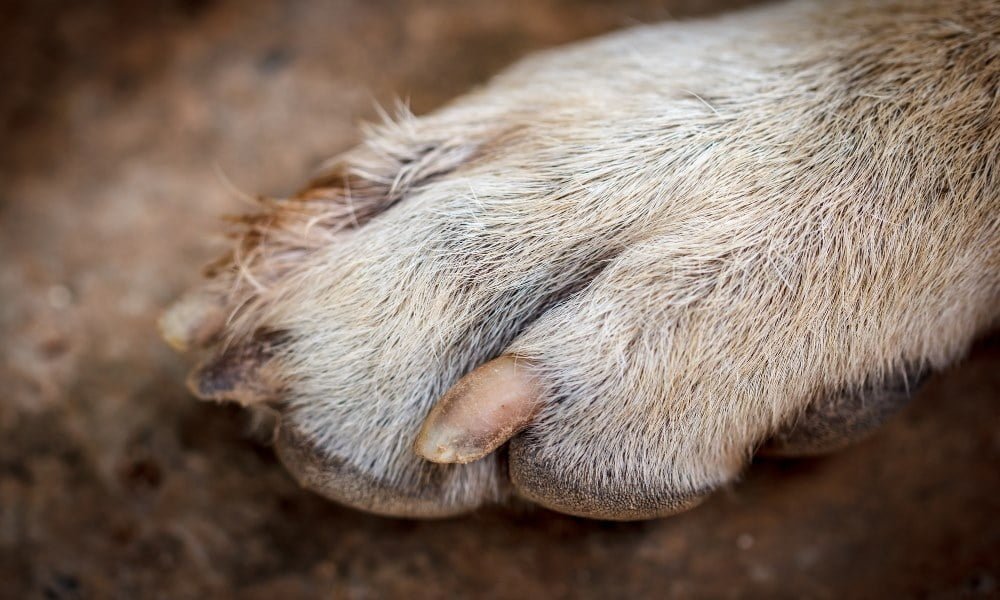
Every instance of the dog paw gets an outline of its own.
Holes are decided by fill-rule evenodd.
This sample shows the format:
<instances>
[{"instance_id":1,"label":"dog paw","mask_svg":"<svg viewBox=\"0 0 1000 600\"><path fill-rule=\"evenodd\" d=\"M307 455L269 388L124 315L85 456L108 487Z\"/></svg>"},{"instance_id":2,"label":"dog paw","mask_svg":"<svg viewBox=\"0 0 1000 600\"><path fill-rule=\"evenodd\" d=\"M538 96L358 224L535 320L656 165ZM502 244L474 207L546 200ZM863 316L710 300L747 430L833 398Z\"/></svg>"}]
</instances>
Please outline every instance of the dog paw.
<instances>
[{"instance_id":1,"label":"dog paw","mask_svg":"<svg viewBox=\"0 0 1000 600\"><path fill-rule=\"evenodd\" d=\"M938 22L917 10L912 20L879 14L875 37L855 35L825 8L770 8L710 22L641 28L528 59L478 91L425 118L404 117L369 130L361 146L334 161L303 192L236 221L234 252L215 266L208 284L181 300L160 322L165 336L177 348L210 347L211 356L191 376L192 391L204 398L270 406L281 415L275 439L279 456L301 483L334 500L377 513L422 517L449 516L516 495L569 514L612 519L650 518L684 510L739 474L754 452L807 453L828 450L868 433L913 391L921 375L955 360L997 315L1000 233L998 229L996 64L977 66L976 52L991 44L972 24L943 38L919 21Z\"/></svg>"}]
</instances>

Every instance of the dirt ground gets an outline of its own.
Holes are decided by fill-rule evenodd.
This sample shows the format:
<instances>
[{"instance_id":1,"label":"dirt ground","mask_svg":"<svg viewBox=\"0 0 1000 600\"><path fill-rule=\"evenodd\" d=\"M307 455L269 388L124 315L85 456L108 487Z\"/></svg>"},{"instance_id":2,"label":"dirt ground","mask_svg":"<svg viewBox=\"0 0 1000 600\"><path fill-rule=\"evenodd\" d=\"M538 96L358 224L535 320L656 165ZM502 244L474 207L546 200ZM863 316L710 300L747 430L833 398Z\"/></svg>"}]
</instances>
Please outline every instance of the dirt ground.
<instances>
[{"instance_id":1,"label":"dirt ground","mask_svg":"<svg viewBox=\"0 0 1000 600\"><path fill-rule=\"evenodd\" d=\"M584 521L539 510L494 508L460 519L423 523L372 517L332 504L298 488L236 409L196 402L182 386L187 364L159 340L153 323L161 308L198 277L198 269L219 251L217 216L242 209L241 192L280 194L292 190L315 165L356 140L356 123L400 95L419 113L431 109L529 51L631 24L716 10L727 2L519 0L504 1L382 0L260 2L181 0L59 2L0 3L0 500L0 598L98 598L663 597L870 598L998 596L1000 586L1000 338L984 340L965 364L933 377L907 410L873 439L829 458L794 462L757 461L743 480L690 513L659 522L615 524Z\"/></svg>"}]
</instances>

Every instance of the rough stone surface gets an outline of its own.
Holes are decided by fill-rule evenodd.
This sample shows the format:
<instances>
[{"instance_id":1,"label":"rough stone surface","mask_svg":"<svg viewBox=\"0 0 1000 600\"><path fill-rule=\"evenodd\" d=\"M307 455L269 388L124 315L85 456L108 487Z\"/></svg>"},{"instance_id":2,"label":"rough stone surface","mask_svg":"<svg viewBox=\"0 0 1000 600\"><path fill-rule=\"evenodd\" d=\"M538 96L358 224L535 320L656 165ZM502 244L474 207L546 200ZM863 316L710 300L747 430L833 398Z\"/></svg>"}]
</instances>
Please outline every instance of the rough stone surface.
<instances>
[{"instance_id":1,"label":"rough stone surface","mask_svg":"<svg viewBox=\"0 0 1000 600\"><path fill-rule=\"evenodd\" d=\"M0 4L0 405L0 598L75 598L552 597L775 597L814 598L996 595L1000 589L1000 342L987 339L964 365L932 378L909 408L873 439L829 458L797 462L758 462L741 482L690 513L660 522L617 524L590 522L525 508L491 509L469 517L434 523L373 518L326 502L296 487L238 409L195 402L182 386L188 364L159 341L153 322L161 308L197 277L197 268L219 252L217 216L242 209L241 194L289 192L322 159L350 145L357 120L374 117L374 101L390 106L398 94L418 112L432 109L526 52L629 24L717 9L728 2L516 0L507 2L315 0L280 2L163 0L74 3L41 0Z\"/></svg>"}]
</instances>

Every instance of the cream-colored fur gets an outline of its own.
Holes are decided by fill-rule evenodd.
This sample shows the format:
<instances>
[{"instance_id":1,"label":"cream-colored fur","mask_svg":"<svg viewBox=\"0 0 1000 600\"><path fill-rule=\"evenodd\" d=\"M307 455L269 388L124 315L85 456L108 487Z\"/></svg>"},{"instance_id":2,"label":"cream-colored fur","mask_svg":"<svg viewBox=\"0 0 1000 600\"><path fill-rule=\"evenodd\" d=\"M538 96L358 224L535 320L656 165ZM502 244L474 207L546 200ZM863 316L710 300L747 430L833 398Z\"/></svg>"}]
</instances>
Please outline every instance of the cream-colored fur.
<instances>
[{"instance_id":1,"label":"cream-colored fur","mask_svg":"<svg viewBox=\"0 0 1000 600\"><path fill-rule=\"evenodd\" d=\"M405 116L369 130L359 148L334 161L307 191L246 219L232 261L222 263L209 289L229 318L220 348L244 348L267 331L268 351L239 373L260 378L249 401L269 397L283 414L278 450L304 482L335 499L376 512L422 516L453 514L518 494L560 511L606 518L642 518L672 512L737 475L758 446L821 396L889 383L899 374L951 364L1000 313L1000 4L987 0L903 2L786 3L703 21L645 26L531 57L433 115ZM547 404L533 425L513 440L509 452L466 465L435 465L419 459L410 446L430 406L464 373L504 352L536 363ZM182 319L166 320L167 334L182 346L210 338L189 305ZM242 397L225 389L214 397Z\"/></svg>"}]
</instances>

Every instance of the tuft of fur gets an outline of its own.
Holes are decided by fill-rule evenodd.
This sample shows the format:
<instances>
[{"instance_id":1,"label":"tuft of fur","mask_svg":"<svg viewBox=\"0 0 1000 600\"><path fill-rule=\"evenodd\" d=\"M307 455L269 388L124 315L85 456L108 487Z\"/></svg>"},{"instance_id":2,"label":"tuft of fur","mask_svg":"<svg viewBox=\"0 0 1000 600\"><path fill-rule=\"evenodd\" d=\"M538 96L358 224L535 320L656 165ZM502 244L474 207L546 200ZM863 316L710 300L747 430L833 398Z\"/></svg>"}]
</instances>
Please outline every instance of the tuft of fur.
<instances>
[{"instance_id":1,"label":"tuft of fur","mask_svg":"<svg viewBox=\"0 0 1000 600\"><path fill-rule=\"evenodd\" d=\"M428 517L465 511L514 492L560 511L606 518L644 518L678 510L737 475L759 445L823 397L877 386L909 370L938 369L962 357L972 339L1000 317L1000 7L987 0L819 3L806 0L770 6L710 20L645 26L535 56L514 66L481 89L424 118L407 117L371 130L360 147L338 159L303 193L244 219L236 251L219 276L231 289L227 302L235 313L224 334L231 343L249 343L260 330L282 332L269 373L280 373L284 437L296 440L291 469L328 496L376 512ZM410 449L430 405L465 373L502 352L527 357L539 364L546 406L535 424L511 442L509 465L497 455L465 466L422 462ZM319 477L325 470L350 472L349 493L336 487L341 479Z\"/></svg>"}]
</instances>

